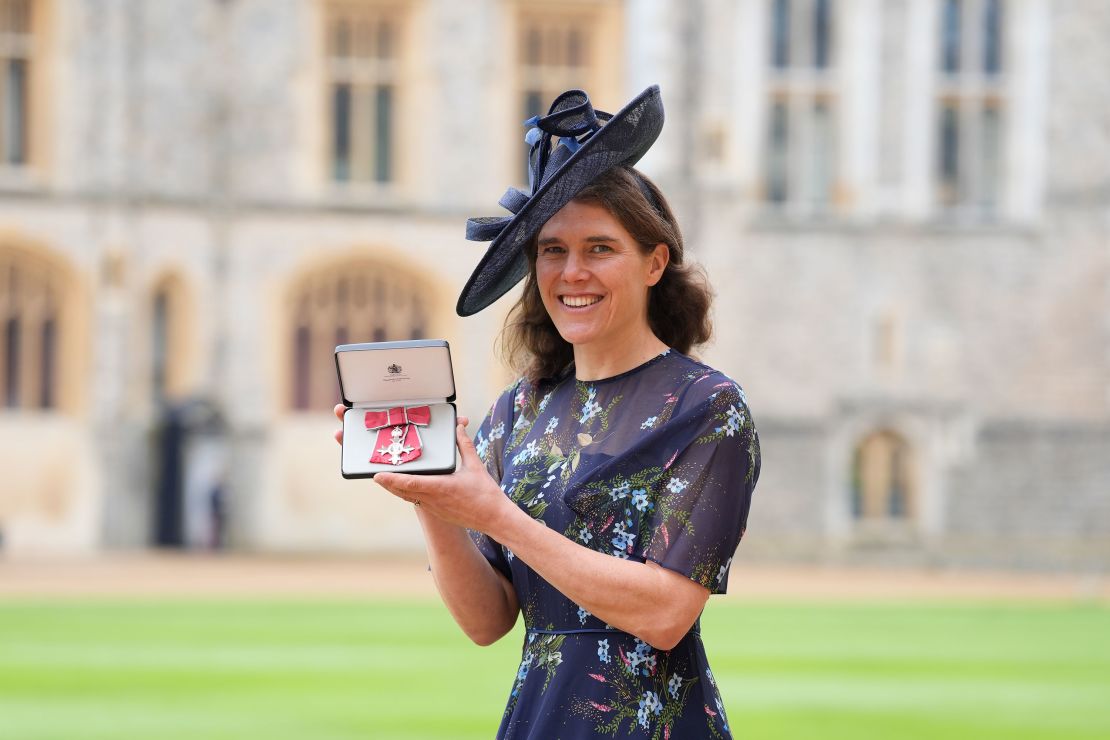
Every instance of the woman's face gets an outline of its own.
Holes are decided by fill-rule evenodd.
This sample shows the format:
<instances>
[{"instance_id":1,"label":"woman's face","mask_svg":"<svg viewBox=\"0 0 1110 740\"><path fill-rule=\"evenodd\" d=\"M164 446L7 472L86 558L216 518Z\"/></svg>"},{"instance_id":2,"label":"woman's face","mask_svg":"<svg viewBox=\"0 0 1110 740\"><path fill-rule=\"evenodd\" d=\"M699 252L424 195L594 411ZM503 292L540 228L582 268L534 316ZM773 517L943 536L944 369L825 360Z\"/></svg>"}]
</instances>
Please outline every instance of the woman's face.
<instances>
[{"instance_id":1,"label":"woman's face","mask_svg":"<svg viewBox=\"0 0 1110 740\"><path fill-rule=\"evenodd\" d=\"M571 202L555 214L541 229L537 237L536 280L543 302L561 336L574 346L591 346L620 349L622 339L634 339L647 325L647 306L648 288L658 282L666 266L669 254L666 244L659 244L647 255L620 223L602 206L590 203Z\"/></svg>"}]
</instances>

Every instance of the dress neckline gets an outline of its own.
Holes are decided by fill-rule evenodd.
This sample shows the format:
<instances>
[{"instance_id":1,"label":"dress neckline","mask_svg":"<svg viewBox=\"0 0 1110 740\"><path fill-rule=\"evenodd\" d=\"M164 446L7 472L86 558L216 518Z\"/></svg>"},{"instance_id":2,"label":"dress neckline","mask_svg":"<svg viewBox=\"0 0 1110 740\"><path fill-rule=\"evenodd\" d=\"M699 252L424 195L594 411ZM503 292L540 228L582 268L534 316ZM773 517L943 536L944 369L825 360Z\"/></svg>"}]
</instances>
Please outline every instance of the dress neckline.
<instances>
[{"instance_id":1,"label":"dress neckline","mask_svg":"<svg viewBox=\"0 0 1110 740\"><path fill-rule=\"evenodd\" d=\"M576 383L588 385L612 382L636 373L653 365L661 359L676 351L669 347L650 358L639 365L617 374L603 378L584 380L577 379L574 375L575 369L573 363L570 367L570 372L569 377Z\"/></svg>"}]
</instances>

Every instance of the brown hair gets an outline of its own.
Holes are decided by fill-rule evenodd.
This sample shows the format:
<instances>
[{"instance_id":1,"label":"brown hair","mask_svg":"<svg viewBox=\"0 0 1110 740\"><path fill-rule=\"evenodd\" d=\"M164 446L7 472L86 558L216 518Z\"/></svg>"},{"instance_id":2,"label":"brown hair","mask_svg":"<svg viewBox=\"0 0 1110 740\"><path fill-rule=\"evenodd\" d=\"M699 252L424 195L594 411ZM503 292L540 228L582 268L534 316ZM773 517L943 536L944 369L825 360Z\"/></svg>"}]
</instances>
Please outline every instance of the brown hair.
<instances>
[{"instance_id":1,"label":"brown hair","mask_svg":"<svg viewBox=\"0 0 1110 740\"><path fill-rule=\"evenodd\" d=\"M684 354L709 340L713 331L709 316L712 294L704 269L685 262L683 239L674 215L658 187L645 176L632 168L618 166L598 177L575 196L574 202L599 204L616 218L648 255L658 243L667 244L670 254L669 262L658 283L648 290L648 323L653 332L662 342ZM506 363L534 384L545 378L555 378L568 369L573 360L573 346L559 334L542 301L536 280L536 246L538 231L524 247L530 266L522 294L506 318L501 337L501 351Z\"/></svg>"}]
</instances>

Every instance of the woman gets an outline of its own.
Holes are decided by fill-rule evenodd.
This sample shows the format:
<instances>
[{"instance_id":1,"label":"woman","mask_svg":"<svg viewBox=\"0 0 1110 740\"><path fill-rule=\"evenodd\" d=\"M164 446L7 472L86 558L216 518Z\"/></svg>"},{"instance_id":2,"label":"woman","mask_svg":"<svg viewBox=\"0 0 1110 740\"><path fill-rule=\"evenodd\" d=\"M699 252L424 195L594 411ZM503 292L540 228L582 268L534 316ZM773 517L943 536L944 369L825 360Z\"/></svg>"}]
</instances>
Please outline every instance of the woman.
<instances>
[{"instance_id":1,"label":"woman","mask_svg":"<svg viewBox=\"0 0 1110 740\"><path fill-rule=\"evenodd\" d=\"M729 727L700 638L697 620L710 594L724 592L732 554L742 536L760 464L758 440L742 390L735 382L685 354L709 337L709 293L702 273L685 263L682 239L670 209L656 186L631 167L653 141L663 120L657 88L651 88L614 116L592 111L580 90L559 96L547 118L532 120L532 196L506 194L514 217L477 220L477 226L497 225L492 244L459 300L459 313L478 311L512 286L514 274L527 272L525 288L506 326L508 352L523 364L523 376L499 396L471 443L459 421L460 468L449 477L381 473L374 479L390 492L416 504L436 584L453 617L472 640L486 646L508 633L522 612L528 629L523 654L498 736L505 738L580 738L609 736L655 738L729 737ZM564 137L553 149L545 137Z\"/></svg>"}]
</instances>

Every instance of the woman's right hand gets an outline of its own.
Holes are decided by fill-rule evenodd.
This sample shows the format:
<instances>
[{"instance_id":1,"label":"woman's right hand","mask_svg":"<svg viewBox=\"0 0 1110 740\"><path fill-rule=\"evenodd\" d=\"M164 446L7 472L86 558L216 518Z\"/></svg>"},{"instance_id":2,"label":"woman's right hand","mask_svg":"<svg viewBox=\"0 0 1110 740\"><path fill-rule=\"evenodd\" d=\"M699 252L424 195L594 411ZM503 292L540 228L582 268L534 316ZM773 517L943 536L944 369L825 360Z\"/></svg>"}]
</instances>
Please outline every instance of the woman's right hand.
<instances>
[{"instance_id":1,"label":"woman's right hand","mask_svg":"<svg viewBox=\"0 0 1110 740\"><path fill-rule=\"evenodd\" d=\"M338 420L342 423L346 409L344 404L340 403L335 406L333 410ZM334 437L339 444L342 444L343 436L342 424L339 429L334 433Z\"/></svg>"}]
</instances>

